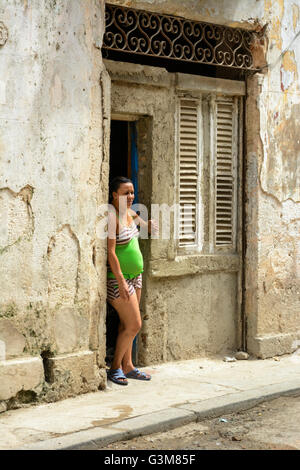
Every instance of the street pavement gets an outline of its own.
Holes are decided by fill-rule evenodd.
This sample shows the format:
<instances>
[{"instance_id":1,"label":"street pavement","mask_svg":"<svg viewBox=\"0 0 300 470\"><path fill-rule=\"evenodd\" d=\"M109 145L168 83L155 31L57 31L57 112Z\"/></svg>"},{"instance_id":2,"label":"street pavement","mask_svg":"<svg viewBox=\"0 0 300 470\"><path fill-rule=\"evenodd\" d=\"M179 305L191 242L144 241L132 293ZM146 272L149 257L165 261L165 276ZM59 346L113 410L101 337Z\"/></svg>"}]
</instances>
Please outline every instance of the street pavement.
<instances>
[{"instance_id":1,"label":"street pavement","mask_svg":"<svg viewBox=\"0 0 300 470\"><path fill-rule=\"evenodd\" d=\"M112 443L174 428L205 419L217 417L229 413L248 409L268 400L284 396L300 396L300 350L293 354L264 360L251 358L234 362L223 362L223 356L175 362L141 368L152 375L151 382L130 380L128 386L121 386L108 381L106 390L87 394L54 403L36 405L16 410L10 410L0 414L0 449L56 450L61 449L95 449Z\"/></svg>"},{"instance_id":2,"label":"street pavement","mask_svg":"<svg viewBox=\"0 0 300 470\"><path fill-rule=\"evenodd\" d=\"M142 464L143 457L136 451L144 450L149 451L148 456L152 455L157 458L161 455L160 450L168 451L172 450L171 456L176 459L180 451L184 456L186 450L191 452L187 455L201 458L196 451L208 450L300 450L300 395L296 396L285 396L262 403L248 410L229 413L216 418L212 418L190 423L165 432L159 432L142 436L124 441L120 441L104 446L99 445L97 450L109 452L120 457L125 451L129 451L131 456L140 456L139 463ZM122 451L115 454L115 450Z\"/></svg>"}]
</instances>

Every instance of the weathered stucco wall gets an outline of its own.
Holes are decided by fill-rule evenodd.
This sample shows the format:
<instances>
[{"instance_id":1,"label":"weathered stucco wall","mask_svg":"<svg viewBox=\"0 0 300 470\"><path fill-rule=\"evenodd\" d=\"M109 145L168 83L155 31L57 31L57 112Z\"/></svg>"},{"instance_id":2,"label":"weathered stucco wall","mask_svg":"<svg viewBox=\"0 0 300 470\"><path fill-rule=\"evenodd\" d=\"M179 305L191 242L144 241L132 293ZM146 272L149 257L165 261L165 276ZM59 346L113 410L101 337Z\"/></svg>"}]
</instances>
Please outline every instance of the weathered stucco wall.
<instances>
[{"instance_id":1,"label":"weathered stucco wall","mask_svg":"<svg viewBox=\"0 0 300 470\"><path fill-rule=\"evenodd\" d=\"M10 406L23 400L38 398L53 400L78 393L95 390L104 385L105 327L105 245L96 239L97 205L106 202L108 169L103 129L109 116L109 108L103 109L103 87L109 97L109 84L105 79L100 50L104 25L103 2L80 0L17 0L0 2L0 19L8 30L8 40L0 49L0 220L0 321L1 359L7 359L0 364L0 400L10 400Z\"/></svg>"},{"instance_id":2,"label":"weathered stucco wall","mask_svg":"<svg viewBox=\"0 0 300 470\"><path fill-rule=\"evenodd\" d=\"M292 0L279 1L265 0L263 22L268 23L267 30L268 45L266 58L267 66L262 69L262 73L248 80L248 117L247 124L248 146L248 214L247 223L248 241L247 264L247 286L248 345L249 350L261 357L266 357L291 352L299 346L300 334L300 207L300 148L299 144L300 128L300 104L299 81L300 63L299 22L300 4Z\"/></svg>"},{"instance_id":3,"label":"weathered stucco wall","mask_svg":"<svg viewBox=\"0 0 300 470\"><path fill-rule=\"evenodd\" d=\"M179 16L195 20L204 21L231 26L241 26L252 29L254 24L262 18L264 13L264 2L260 0L249 0L245 1L227 0L161 0L112 0L106 2L108 3L150 11Z\"/></svg>"},{"instance_id":4,"label":"weathered stucco wall","mask_svg":"<svg viewBox=\"0 0 300 470\"><path fill-rule=\"evenodd\" d=\"M237 333L237 298L234 294L237 281L237 273L205 273L170 279L166 278L156 279L146 278L146 295L144 305L143 330L141 335L139 357L144 364L194 358L207 355L224 354L236 349L238 344Z\"/></svg>"}]
</instances>

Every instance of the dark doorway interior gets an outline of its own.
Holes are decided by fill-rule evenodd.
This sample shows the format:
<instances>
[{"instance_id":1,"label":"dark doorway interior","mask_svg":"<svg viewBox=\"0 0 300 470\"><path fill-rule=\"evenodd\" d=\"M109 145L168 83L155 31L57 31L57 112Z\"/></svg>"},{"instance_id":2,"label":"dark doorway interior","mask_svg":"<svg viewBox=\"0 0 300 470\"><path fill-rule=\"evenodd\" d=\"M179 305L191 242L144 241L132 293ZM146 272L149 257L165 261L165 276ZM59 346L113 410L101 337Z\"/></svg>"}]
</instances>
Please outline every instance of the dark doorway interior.
<instances>
[{"instance_id":1,"label":"dark doorway interior","mask_svg":"<svg viewBox=\"0 0 300 470\"><path fill-rule=\"evenodd\" d=\"M135 130L135 122L112 120L111 125L110 150L110 181L117 176L126 176L134 181L134 177L132 169L132 160L135 154L133 151L134 145L132 141ZM117 313L109 303L107 303L106 332L106 363L109 366L113 358L114 352L118 331L119 319ZM136 356L136 352L137 346L135 340L133 348L133 359L135 362Z\"/></svg>"},{"instance_id":2,"label":"dark doorway interior","mask_svg":"<svg viewBox=\"0 0 300 470\"><path fill-rule=\"evenodd\" d=\"M130 123L127 121L122 121L112 120L111 123L110 153L110 180L117 176L124 176L130 178L131 174L130 169L130 157L129 159L130 152L129 143L130 145L129 131Z\"/></svg>"}]
</instances>

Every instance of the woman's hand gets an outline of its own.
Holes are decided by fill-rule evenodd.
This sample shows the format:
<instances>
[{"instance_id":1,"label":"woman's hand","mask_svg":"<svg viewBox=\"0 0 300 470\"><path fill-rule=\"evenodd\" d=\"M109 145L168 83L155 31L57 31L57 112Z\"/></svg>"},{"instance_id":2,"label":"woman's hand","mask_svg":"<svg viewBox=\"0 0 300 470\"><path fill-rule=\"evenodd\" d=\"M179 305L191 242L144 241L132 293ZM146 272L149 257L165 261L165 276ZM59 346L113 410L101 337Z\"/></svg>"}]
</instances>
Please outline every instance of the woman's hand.
<instances>
[{"instance_id":1,"label":"woman's hand","mask_svg":"<svg viewBox=\"0 0 300 470\"><path fill-rule=\"evenodd\" d=\"M157 235L158 233L159 228L158 227L158 223L154 220L149 220L148 223L148 232L152 235Z\"/></svg>"},{"instance_id":2,"label":"woman's hand","mask_svg":"<svg viewBox=\"0 0 300 470\"><path fill-rule=\"evenodd\" d=\"M118 283L119 287L119 289L120 297L124 300L128 301L130 297L128 285L125 279L123 279Z\"/></svg>"}]
</instances>

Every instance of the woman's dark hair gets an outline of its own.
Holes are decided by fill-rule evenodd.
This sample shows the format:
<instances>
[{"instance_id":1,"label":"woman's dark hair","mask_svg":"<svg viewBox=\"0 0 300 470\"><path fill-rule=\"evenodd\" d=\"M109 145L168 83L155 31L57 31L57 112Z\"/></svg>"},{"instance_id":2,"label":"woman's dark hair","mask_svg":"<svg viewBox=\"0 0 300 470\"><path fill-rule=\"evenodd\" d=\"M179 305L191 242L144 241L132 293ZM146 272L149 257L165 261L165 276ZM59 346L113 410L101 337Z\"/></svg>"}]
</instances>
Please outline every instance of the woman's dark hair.
<instances>
[{"instance_id":1,"label":"woman's dark hair","mask_svg":"<svg viewBox=\"0 0 300 470\"><path fill-rule=\"evenodd\" d=\"M109 186L109 200L111 203L112 199L112 194L113 192L117 192L121 184L125 183L129 183L133 184L131 180L129 178L121 176L117 176L112 179Z\"/></svg>"}]
</instances>

